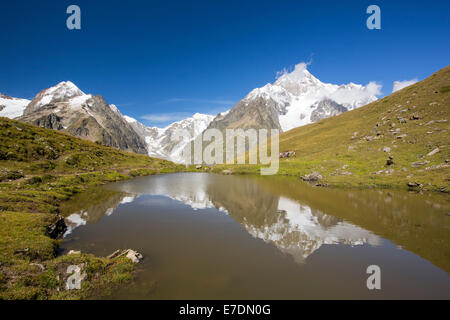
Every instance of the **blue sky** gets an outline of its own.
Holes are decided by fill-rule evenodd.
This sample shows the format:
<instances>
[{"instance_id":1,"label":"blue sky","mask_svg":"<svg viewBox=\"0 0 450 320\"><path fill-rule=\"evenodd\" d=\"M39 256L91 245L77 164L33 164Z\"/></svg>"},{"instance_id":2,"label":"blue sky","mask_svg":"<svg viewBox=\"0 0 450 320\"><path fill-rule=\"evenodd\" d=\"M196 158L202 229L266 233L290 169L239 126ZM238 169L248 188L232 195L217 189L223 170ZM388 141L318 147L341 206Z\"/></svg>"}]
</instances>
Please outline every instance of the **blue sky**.
<instances>
[{"instance_id":1,"label":"blue sky","mask_svg":"<svg viewBox=\"0 0 450 320\"><path fill-rule=\"evenodd\" d=\"M274 81L277 72L303 61L311 61L309 71L322 81L339 84L351 82L365 84L373 80L382 84L383 95L391 93L393 81L417 78L421 80L449 64L450 36L450 1L299 1L230 0L224 1L139 1L91 0L17 1L3 0L0 15L0 92L17 97L32 98L38 91L69 79L87 93L100 94L110 103L116 104L123 114L130 115L149 125L163 126L172 121L196 112L215 113L228 109L254 88ZM66 8L71 4L79 4L82 14L82 29L73 31L66 29ZM366 9L371 3L381 7L381 30L367 30L366 25Z\"/></svg>"}]
</instances>

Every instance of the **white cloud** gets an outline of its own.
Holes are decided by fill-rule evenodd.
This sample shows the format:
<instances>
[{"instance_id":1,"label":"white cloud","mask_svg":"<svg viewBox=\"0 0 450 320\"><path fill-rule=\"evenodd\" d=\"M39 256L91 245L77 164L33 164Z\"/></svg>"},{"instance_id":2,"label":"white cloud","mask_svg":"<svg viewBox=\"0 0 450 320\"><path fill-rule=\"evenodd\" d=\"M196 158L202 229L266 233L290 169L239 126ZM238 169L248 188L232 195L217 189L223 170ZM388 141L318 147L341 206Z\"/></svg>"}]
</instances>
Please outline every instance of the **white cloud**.
<instances>
[{"instance_id":1,"label":"white cloud","mask_svg":"<svg viewBox=\"0 0 450 320\"><path fill-rule=\"evenodd\" d=\"M382 94L381 89L382 89L382 85L377 83L373 81L370 81L366 86L366 91L367 91L369 95L373 95L375 96L380 95Z\"/></svg>"},{"instance_id":2,"label":"white cloud","mask_svg":"<svg viewBox=\"0 0 450 320\"><path fill-rule=\"evenodd\" d=\"M376 96L382 95L381 94L382 85L372 81L365 86L357 84L351 84L343 86L339 86L336 90L330 93L324 93L325 96L341 104L355 105L359 106L364 105L376 100Z\"/></svg>"},{"instance_id":3,"label":"white cloud","mask_svg":"<svg viewBox=\"0 0 450 320\"><path fill-rule=\"evenodd\" d=\"M398 81L394 81L393 86L393 88L392 92L394 92L398 91L415 83L419 81L417 80L419 79L415 78L411 80Z\"/></svg>"}]
</instances>

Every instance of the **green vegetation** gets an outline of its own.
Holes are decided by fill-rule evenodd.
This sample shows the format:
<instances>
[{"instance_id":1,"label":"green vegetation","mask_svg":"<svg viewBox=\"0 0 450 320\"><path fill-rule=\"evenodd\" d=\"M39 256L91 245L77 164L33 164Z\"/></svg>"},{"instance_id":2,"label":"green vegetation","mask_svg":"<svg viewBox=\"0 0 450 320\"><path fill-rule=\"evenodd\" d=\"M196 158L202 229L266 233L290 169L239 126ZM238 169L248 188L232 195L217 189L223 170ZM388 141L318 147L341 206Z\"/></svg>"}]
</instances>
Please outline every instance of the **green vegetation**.
<instances>
[{"instance_id":1,"label":"green vegetation","mask_svg":"<svg viewBox=\"0 0 450 320\"><path fill-rule=\"evenodd\" d=\"M105 295L116 286L133 278L134 265L130 260L122 257L114 260L96 257L86 254L66 255L57 257L58 241L49 236L47 227L57 222L60 218L59 214L66 200L94 186L139 176L180 171L184 168L170 162L137 154L120 151L110 147L100 145L51 130L37 127L0 117L0 299L84 299L96 295ZM86 264L86 279L82 282L81 290L65 291L65 282L67 278L67 267L74 264Z\"/></svg>"},{"instance_id":2,"label":"green vegetation","mask_svg":"<svg viewBox=\"0 0 450 320\"><path fill-rule=\"evenodd\" d=\"M313 171L319 172L324 178L320 181L321 185L364 188L408 188L407 183L412 183L423 190L449 192L450 170L450 151L449 147L450 137L450 67L446 67L424 80L368 105L332 118L325 119L319 122L291 130L280 135L280 152L296 151L296 159L280 159L279 174L300 177L309 174ZM248 165L236 165L229 167L236 174L259 173L259 167ZM213 171L219 172L228 166L216 166ZM393 157L393 165L386 165L389 156ZM437 148L439 152L429 156L426 155Z\"/></svg>"}]
</instances>

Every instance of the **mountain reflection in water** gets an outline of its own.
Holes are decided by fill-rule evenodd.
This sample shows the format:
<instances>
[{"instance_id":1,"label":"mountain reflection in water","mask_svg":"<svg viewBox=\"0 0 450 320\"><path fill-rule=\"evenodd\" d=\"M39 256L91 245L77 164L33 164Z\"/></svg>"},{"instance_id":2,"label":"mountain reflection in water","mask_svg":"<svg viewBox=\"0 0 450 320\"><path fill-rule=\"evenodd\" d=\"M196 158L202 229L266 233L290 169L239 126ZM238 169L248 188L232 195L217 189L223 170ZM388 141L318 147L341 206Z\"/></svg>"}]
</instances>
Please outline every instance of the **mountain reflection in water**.
<instances>
[{"instance_id":1,"label":"mountain reflection in water","mask_svg":"<svg viewBox=\"0 0 450 320\"><path fill-rule=\"evenodd\" d=\"M253 236L276 245L281 251L292 255L297 262L301 262L324 244L339 244L360 245L366 243L377 245L380 239L370 232L332 216L327 215L297 201L258 190L258 185L250 181L243 180L233 185L233 189L244 198L247 204L244 210L253 217L256 209L257 216L265 219L256 221L237 214L243 227ZM236 194L235 192L221 194L222 190L216 191L218 183L209 183L210 175L181 176L176 179L165 179L154 184L147 185L146 194L166 196L189 206L194 210L211 208L215 208L220 211L233 214L234 209L242 210L239 202L227 197ZM114 194L106 201L71 214L66 219L68 227L65 236L69 235L74 229L89 222L96 222L104 215L110 216L119 205L133 202L139 195L136 191L125 184L123 190L127 190L127 193ZM257 203L270 204L266 209ZM190 179L189 183L180 180ZM230 211L224 208L228 204ZM265 199L261 199L262 194Z\"/></svg>"},{"instance_id":2,"label":"mountain reflection in water","mask_svg":"<svg viewBox=\"0 0 450 320\"><path fill-rule=\"evenodd\" d=\"M199 213L204 209L216 208L221 214L228 214L252 236L273 244L282 252L290 254L296 262L301 263L310 255L324 245L344 244L354 246L366 244L377 247L382 240L380 236L390 239L399 246L411 250L449 272L449 225L446 213L448 206L445 198L421 196L404 192L380 191L349 191L310 187L294 179L275 177L226 176L211 174L195 173L145 177L108 185L89 193L89 197L96 198L95 193L102 194L104 199L99 203L83 208L66 207L65 212L70 213L66 220L69 227L66 235L70 234L75 228L98 221L105 215L112 215L118 206L133 202L142 195L163 196L184 203ZM82 199L73 199L80 207L84 203L93 203ZM151 198L145 201L156 201Z\"/></svg>"}]
</instances>

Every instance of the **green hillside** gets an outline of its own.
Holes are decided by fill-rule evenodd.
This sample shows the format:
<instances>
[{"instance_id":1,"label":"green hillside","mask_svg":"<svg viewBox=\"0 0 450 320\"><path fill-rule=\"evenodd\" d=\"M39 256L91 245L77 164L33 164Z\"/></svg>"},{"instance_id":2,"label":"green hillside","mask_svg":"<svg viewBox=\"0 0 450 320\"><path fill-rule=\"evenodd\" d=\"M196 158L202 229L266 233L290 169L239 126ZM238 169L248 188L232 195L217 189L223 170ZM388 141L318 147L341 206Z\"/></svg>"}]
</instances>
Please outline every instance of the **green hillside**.
<instances>
[{"instance_id":1,"label":"green hillside","mask_svg":"<svg viewBox=\"0 0 450 320\"><path fill-rule=\"evenodd\" d=\"M280 151L296 151L296 159L281 159L279 174L303 176L315 171L322 175L321 184L335 186L407 188L408 183L416 189L441 191L448 192L450 175L450 148L450 67L446 67L424 80L368 105L316 123L293 129L280 135ZM256 173L259 169L254 166L232 166L233 173ZM387 160L390 155L394 163L387 166ZM432 155L427 155L434 150L438 151Z\"/></svg>"},{"instance_id":2,"label":"green hillside","mask_svg":"<svg viewBox=\"0 0 450 320\"><path fill-rule=\"evenodd\" d=\"M100 145L48 129L44 129L5 118L0 118L0 299L86 298L97 290L106 290L131 278L134 266L128 259L122 258L113 260L85 254L56 257L58 241L50 237L48 226L58 222L61 203L73 195L83 191L92 186L137 176L177 171L183 168L170 162L141 155L120 151L113 148ZM87 263L87 280L82 285L82 290L63 291L67 265Z\"/></svg>"}]
</instances>

